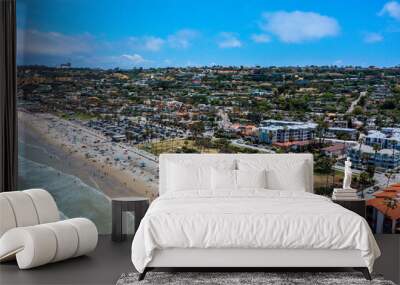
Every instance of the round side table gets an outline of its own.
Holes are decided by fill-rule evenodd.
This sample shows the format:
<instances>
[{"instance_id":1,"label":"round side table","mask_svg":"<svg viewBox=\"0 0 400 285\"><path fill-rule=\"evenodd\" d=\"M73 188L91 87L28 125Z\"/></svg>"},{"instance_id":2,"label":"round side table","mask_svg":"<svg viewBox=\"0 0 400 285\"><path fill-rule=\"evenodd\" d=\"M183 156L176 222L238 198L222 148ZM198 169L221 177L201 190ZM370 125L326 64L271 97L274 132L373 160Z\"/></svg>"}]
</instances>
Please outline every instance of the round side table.
<instances>
[{"instance_id":1,"label":"round side table","mask_svg":"<svg viewBox=\"0 0 400 285\"><path fill-rule=\"evenodd\" d=\"M112 241L122 241L126 239L126 234L123 234L122 230L123 228L122 222L122 218L123 212L134 212L135 227L134 231L135 233L137 229L149 206L149 199L145 197L122 197L120 198L116 198L112 199Z\"/></svg>"}]
</instances>

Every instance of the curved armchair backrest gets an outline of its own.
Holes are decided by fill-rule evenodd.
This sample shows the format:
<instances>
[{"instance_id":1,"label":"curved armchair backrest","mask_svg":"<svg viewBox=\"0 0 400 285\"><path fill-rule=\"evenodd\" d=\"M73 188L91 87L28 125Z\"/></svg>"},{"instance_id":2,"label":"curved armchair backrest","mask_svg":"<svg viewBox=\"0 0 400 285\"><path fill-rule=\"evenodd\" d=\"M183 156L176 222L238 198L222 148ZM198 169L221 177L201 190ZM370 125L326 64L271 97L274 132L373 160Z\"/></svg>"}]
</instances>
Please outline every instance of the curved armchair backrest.
<instances>
[{"instance_id":1,"label":"curved armchair backrest","mask_svg":"<svg viewBox=\"0 0 400 285\"><path fill-rule=\"evenodd\" d=\"M46 190L40 189L29 189L31 190L6 192L0 193L0 238L7 230L17 227L21 227L53 222L59 221L59 214L57 206L53 198Z\"/></svg>"}]
</instances>

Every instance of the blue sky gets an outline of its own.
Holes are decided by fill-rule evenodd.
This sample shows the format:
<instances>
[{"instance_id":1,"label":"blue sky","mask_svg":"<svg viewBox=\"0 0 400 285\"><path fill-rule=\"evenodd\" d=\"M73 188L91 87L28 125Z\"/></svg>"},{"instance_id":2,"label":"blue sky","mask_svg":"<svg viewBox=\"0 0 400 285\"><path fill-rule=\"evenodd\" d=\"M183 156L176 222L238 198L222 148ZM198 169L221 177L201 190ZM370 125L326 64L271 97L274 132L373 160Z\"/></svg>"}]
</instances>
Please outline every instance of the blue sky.
<instances>
[{"instance_id":1,"label":"blue sky","mask_svg":"<svg viewBox=\"0 0 400 285\"><path fill-rule=\"evenodd\" d=\"M329 65L394 66L400 64L400 1L368 0L206 0L199 1L187 0L17 0L18 50L18 64L42 64L53 66L69 61L75 66L83 67L120 68L145 67L223 65L266 66Z\"/></svg>"}]
</instances>

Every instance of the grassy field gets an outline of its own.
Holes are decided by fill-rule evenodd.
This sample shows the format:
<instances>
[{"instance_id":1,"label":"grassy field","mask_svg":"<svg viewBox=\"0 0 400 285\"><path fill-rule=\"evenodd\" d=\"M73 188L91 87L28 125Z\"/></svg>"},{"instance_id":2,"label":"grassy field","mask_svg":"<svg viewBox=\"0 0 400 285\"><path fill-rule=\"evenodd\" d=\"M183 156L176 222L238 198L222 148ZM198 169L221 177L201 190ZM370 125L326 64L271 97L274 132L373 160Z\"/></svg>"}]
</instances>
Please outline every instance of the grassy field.
<instances>
[{"instance_id":1,"label":"grassy field","mask_svg":"<svg viewBox=\"0 0 400 285\"><path fill-rule=\"evenodd\" d=\"M158 155L162 153L175 153L179 151L183 152L185 150L193 150L194 152L209 153L218 153L218 149L214 148L206 148L199 146L195 144L194 140L182 139L174 139L170 140L166 140L157 142L141 144L137 147L155 155Z\"/></svg>"},{"instance_id":2,"label":"grassy field","mask_svg":"<svg viewBox=\"0 0 400 285\"><path fill-rule=\"evenodd\" d=\"M333 182L333 175L329 175L328 180L328 187L332 186L334 182L335 187L341 187L344 175L344 173L343 172L335 171L335 175L334 180ZM327 176L323 174L320 174L314 173L314 188L325 187L327 183Z\"/></svg>"},{"instance_id":3,"label":"grassy field","mask_svg":"<svg viewBox=\"0 0 400 285\"><path fill-rule=\"evenodd\" d=\"M204 142L200 143L201 141L200 139L198 144L192 139L175 139L169 140L142 144L136 146L142 149L155 155L158 155L162 153L253 153L258 152L252 149L246 147L236 146L230 143L229 140L223 139L214 139Z\"/></svg>"},{"instance_id":4,"label":"grassy field","mask_svg":"<svg viewBox=\"0 0 400 285\"><path fill-rule=\"evenodd\" d=\"M78 113L70 114L66 114L64 113L59 116L63 118L64 119L75 119L83 121L88 121L95 118L95 116L89 115L91 114L76 112Z\"/></svg>"}]
</instances>

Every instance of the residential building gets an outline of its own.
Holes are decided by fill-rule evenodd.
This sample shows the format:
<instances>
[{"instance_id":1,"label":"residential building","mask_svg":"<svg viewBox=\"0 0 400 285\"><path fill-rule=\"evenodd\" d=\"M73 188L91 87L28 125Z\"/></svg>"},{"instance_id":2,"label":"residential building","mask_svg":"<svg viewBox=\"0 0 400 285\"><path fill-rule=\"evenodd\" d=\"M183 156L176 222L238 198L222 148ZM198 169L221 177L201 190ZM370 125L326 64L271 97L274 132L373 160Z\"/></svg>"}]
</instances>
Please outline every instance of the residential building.
<instances>
[{"instance_id":1,"label":"residential building","mask_svg":"<svg viewBox=\"0 0 400 285\"><path fill-rule=\"evenodd\" d=\"M384 128L380 131L375 131L373 130L368 132L368 134L365 138L365 144L371 146L378 145L382 149L393 149L400 150L400 129L398 128Z\"/></svg>"},{"instance_id":2,"label":"residential building","mask_svg":"<svg viewBox=\"0 0 400 285\"><path fill-rule=\"evenodd\" d=\"M339 158L344 156L346 153L347 149L347 145L342 143L337 143L339 144L334 144L332 145L321 149L322 153L330 157L335 157Z\"/></svg>"},{"instance_id":3,"label":"residential building","mask_svg":"<svg viewBox=\"0 0 400 285\"><path fill-rule=\"evenodd\" d=\"M397 226L400 222L400 207L397 205L400 201L400 184L393 184L386 188L378 191L372 194L374 198L368 200L367 205L373 207L373 222L372 226L377 234L385 233L384 225L385 227L385 220L389 221L391 226L390 233L396 233ZM394 207L388 207L387 203L391 200L392 201L397 201Z\"/></svg>"},{"instance_id":4,"label":"residential building","mask_svg":"<svg viewBox=\"0 0 400 285\"><path fill-rule=\"evenodd\" d=\"M331 127L330 129L329 127L325 135L326 137L335 138L340 138L338 139L344 138L347 140L356 140L357 136L357 130L352 128L335 127Z\"/></svg>"},{"instance_id":5,"label":"residential building","mask_svg":"<svg viewBox=\"0 0 400 285\"><path fill-rule=\"evenodd\" d=\"M258 130L259 134L259 140L268 144L285 143L292 143L309 141L315 138L315 129L318 124L312 123L308 123L291 121L269 120L262 121Z\"/></svg>"},{"instance_id":6,"label":"residential building","mask_svg":"<svg viewBox=\"0 0 400 285\"><path fill-rule=\"evenodd\" d=\"M348 152L348 156L349 156L355 168L365 169L369 164L378 168L389 169L396 168L400 166L400 151L393 149L383 149L375 151L372 146L363 144L364 145L357 144L356 146L349 148Z\"/></svg>"}]
</instances>

